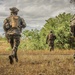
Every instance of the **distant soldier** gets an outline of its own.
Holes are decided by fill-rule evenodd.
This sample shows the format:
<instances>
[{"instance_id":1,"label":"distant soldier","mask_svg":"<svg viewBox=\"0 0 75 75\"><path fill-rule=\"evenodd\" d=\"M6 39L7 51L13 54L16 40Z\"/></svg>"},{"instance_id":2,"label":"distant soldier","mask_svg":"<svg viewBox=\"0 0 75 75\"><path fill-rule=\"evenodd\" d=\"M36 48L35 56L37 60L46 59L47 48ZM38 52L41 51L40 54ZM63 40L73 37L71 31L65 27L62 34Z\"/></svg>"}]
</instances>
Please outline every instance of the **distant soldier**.
<instances>
[{"instance_id":1,"label":"distant soldier","mask_svg":"<svg viewBox=\"0 0 75 75\"><path fill-rule=\"evenodd\" d=\"M19 16L17 16L19 10L15 7L11 8L10 9L11 13L10 16L5 19L4 22L3 28L5 32L5 35L7 39L11 46L12 50L12 54L10 55L9 56L10 64L13 64L14 61L13 60L14 57L17 63L18 61L17 52L19 44L20 44L20 40L22 29L23 28L27 27L26 26L26 24L24 20L24 19Z\"/></svg>"},{"instance_id":2,"label":"distant soldier","mask_svg":"<svg viewBox=\"0 0 75 75\"><path fill-rule=\"evenodd\" d=\"M71 26L71 31L74 37L75 37L75 15L74 15L70 22L71 23L70 28Z\"/></svg>"},{"instance_id":3,"label":"distant soldier","mask_svg":"<svg viewBox=\"0 0 75 75\"><path fill-rule=\"evenodd\" d=\"M51 30L46 39L46 44L49 44L50 48L50 51L54 50L54 42L56 38L56 37Z\"/></svg>"}]
</instances>

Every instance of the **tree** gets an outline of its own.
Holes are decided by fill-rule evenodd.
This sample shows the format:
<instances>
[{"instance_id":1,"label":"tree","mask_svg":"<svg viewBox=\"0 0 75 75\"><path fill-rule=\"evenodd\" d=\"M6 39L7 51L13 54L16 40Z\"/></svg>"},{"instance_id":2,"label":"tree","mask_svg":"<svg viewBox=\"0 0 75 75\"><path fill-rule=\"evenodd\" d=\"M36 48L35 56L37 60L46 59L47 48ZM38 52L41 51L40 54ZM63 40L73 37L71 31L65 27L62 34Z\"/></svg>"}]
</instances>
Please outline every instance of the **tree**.
<instances>
[{"instance_id":1,"label":"tree","mask_svg":"<svg viewBox=\"0 0 75 75\"><path fill-rule=\"evenodd\" d=\"M50 31L51 29L53 31L57 38L55 42L55 47L61 49L66 49L70 48L70 41L69 43L70 35L70 20L72 16L70 13L65 14L67 13L64 13L60 14L57 16L53 18L48 18L50 19L46 20L46 23L40 31L36 29L34 30L29 31L29 30L24 31L23 34L25 35L25 39L28 38L28 42L26 42L26 47L29 49L35 49L33 50L42 49L48 49L48 46L46 44L46 38L48 34Z\"/></svg>"}]
</instances>

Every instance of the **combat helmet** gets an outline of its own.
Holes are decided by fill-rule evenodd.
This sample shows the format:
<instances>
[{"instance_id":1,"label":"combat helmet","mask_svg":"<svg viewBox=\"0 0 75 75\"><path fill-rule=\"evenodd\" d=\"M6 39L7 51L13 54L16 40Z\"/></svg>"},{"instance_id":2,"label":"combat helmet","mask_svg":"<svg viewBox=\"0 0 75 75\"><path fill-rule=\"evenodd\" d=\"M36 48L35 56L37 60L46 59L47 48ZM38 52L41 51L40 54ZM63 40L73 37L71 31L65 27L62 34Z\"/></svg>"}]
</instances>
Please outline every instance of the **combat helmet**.
<instances>
[{"instance_id":1,"label":"combat helmet","mask_svg":"<svg viewBox=\"0 0 75 75\"><path fill-rule=\"evenodd\" d=\"M10 11L16 13L14 12L18 12L20 10L15 7L12 7L11 9L10 7Z\"/></svg>"}]
</instances>

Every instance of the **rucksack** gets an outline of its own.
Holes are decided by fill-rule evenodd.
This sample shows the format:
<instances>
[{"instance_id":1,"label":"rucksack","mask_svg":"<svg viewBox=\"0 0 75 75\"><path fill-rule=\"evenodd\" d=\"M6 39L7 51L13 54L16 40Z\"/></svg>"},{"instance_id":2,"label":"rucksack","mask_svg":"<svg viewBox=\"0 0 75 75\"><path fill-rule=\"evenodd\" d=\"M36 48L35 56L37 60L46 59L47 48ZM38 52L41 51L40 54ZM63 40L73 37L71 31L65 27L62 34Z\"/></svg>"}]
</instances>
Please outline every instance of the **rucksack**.
<instances>
[{"instance_id":1,"label":"rucksack","mask_svg":"<svg viewBox=\"0 0 75 75\"><path fill-rule=\"evenodd\" d=\"M11 16L9 18L9 23L11 28L7 31L7 34L12 35L20 35L21 31L20 32L21 27L20 29L21 22L21 18L19 16L15 15Z\"/></svg>"},{"instance_id":2,"label":"rucksack","mask_svg":"<svg viewBox=\"0 0 75 75\"><path fill-rule=\"evenodd\" d=\"M16 28L20 26L21 25L21 21L19 16L15 15L11 16L9 18L9 23L12 28Z\"/></svg>"}]
</instances>

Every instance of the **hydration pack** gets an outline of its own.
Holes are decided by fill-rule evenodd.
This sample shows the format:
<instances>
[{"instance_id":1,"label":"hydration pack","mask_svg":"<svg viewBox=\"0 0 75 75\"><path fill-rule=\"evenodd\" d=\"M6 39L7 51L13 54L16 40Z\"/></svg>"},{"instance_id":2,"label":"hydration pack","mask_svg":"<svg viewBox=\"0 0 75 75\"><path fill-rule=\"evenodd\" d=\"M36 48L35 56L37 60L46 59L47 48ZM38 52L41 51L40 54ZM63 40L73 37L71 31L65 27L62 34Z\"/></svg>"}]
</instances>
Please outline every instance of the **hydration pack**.
<instances>
[{"instance_id":1,"label":"hydration pack","mask_svg":"<svg viewBox=\"0 0 75 75\"><path fill-rule=\"evenodd\" d=\"M17 28L21 25L21 21L19 16L15 15L11 16L10 17L10 21L9 19L10 25L12 28Z\"/></svg>"}]
</instances>

